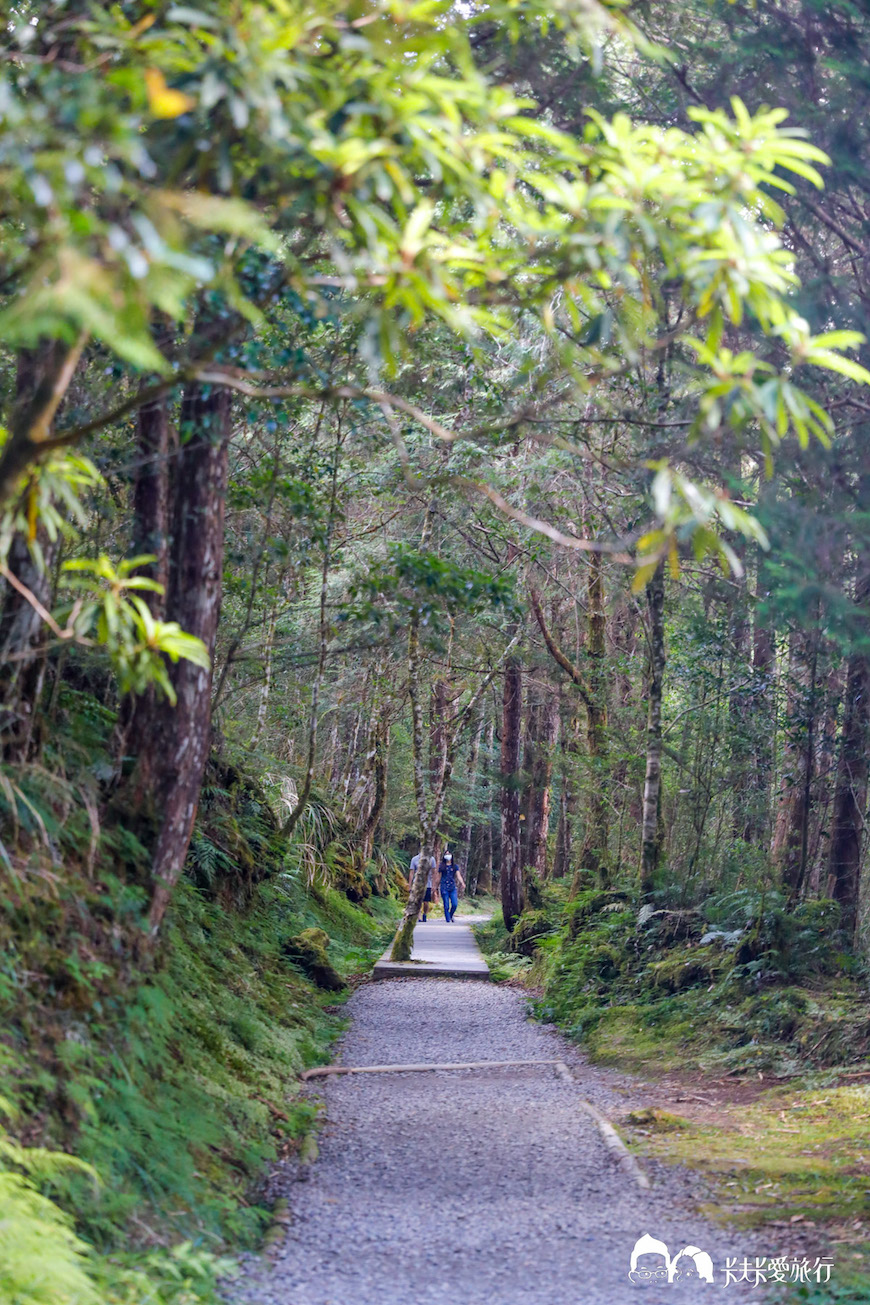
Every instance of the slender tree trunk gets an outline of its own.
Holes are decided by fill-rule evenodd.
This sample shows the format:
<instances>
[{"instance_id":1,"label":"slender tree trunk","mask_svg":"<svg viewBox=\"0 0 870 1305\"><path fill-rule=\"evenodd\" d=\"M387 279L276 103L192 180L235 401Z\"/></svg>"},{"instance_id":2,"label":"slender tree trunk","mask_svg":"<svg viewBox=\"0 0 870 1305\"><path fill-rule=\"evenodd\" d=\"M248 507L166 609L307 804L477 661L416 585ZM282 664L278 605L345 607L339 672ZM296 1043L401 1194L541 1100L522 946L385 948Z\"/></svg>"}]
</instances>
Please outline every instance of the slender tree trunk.
<instances>
[{"instance_id":1,"label":"slender tree trunk","mask_svg":"<svg viewBox=\"0 0 870 1305\"><path fill-rule=\"evenodd\" d=\"M581 868L591 870L603 886L610 882L608 853L610 810L608 799L608 711L604 661L605 651L605 619L603 583L599 558L590 568L588 582L589 629L588 654L588 675L570 660L556 641L546 622L537 591L530 590L531 605L548 650L556 662L568 675L578 689L586 710L589 777L586 806L586 825L584 845L575 877L576 887Z\"/></svg>"},{"instance_id":2,"label":"slender tree trunk","mask_svg":"<svg viewBox=\"0 0 870 1305\"><path fill-rule=\"evenodd\" d=\"M523 864L542 878L546 877L548 865L548 842L554 750L559 729L559 701L551 686L531 683L529 688L524 767L526 782L523 805L525 815Z\"/></svg>"},{"instance_id":3,"label":"slender tree trunk","mask_svg":"<svg viewBox=\"0 0 870 1305\"><path fill-rule=\"evenodd\" d=\"M163 586L163 593L146 592L144 596L154 616L161 620L165 614L169 581L170 473L169 459L176 441L170 418L167 399L164 395L148 401L137 413L137 468L133 493L133 528L130 551L134 555L152 555L155 560L140 570Z\"/></svg>"},{"instance_id":4,"label":"slender tree trunk","mask_svg":"<svg viewBox=\"0 0 870 1305\"><path fill-rule=\"evenodd\" d=\"M486 761L482 807L485 813L485 821L477 880L477 892L490 894L493 890L493 872L494 862L493 831L495 815L493 804L493 787L491 777L491 769L494 764L495 736L495 721L490 719L486 734Z\"/></svg>"},{"instance_id":5,"label":"slender tree trunk","mask_svg":"<svg viewBox=\"0 0 870 1305\"><path fill-rule=\"evenodd\" d=\"M730 751L730 784L732 796L731 823L734 838L744 839L751 822L750 812L754 799L753 786L750 776L754 751L753 747L751 706L753 682L750 648L750 625L744 589L737 589L732 593L730 601L728 655L726 665L729 685L728 708L728 735ZM710 763L715 766L717 759L713 758Z\"/></svg>"},{"instance_id":6,"label":"slender tree trunk","mask_svg":"<svg viewBox=\"0 0 870 1305\"><path fill-rule=\"evenodd\" d=\"M372 856L376 832L386 806L389 744L390 738L390 727L386 709L382 707L373 724L370 748L371 764L374 781L374 792L371 806L360 833L360 840L363 860L368 861Z\"/></svg>"},{"instance_id":7,"label":"slender tree trunk","mask_svg":"<svg viewBox=\"0 0 870 1305\"><path fill-rule=\"evenodd\" d=\"M260 693L256 723L249 744L249 748L255 748L259 744L266 721L271 690L274 646L277 621L277 609L273 607L269 617L264 654L264 678Z\"/></svg>"},{"instance_id":8,"label":"slender tree trunk","mask_svg":"<svg viewBox=\"0 0 870 1305\"><path fill-rule=\"evenodd\" d=\"M660 819L662 740L662 690L666 656L664 630L664 564L660 563L647 587L647 598L649 621L649 665L646 764L642 814L640 883L642 896L647 897L651 891L660 856Z\"/></svg>"},{"instance_id":9,"label":"slender tree trunk","mask_svg":"<svg viewBox=\"0 0 870 1305\"><path fill-rule=\"evenodd\" d=\"M589 631L588 648L588 678L589 700L587 704L587 740L590 776L587 829L581 864L593 871L602 887L610 881L609 849L610 817L611 808L608 798L609 771L608 764L608 703L605 658L606 615L601 553L591 553L587 576L587 596Z\"/></svg>"},{"instance_id":10,"label":"slender tree trunk","mask_svg":"<svg viewBox=\"0 0 870 1305\"><path fill-rule=\"evenodd\" d=\"M752 670L753 683L751 728L753 741L753 765L747 778L750 795L743 838L749 843L764 844L770 837L771 782L773 769L774 721L774 707L775 649L773 636L768 626L761 621L756 607L753 634Z\"/></svg>"},{"instance_id":11,"label":"slender tree trunk","mask_svg":"<svg viewBox=\"0 0 870 1305\"><path fill-rule=\"evenodd\" d=\"M503 721L501 747L501 850L500 883L504 921L507 929L512 930L522 910L523 902L522 859L520 809L520 774L522 731L522 664L519 656L511 656L506 663L504 671L503 704Z\"/></svg>"},{"instance_id":12,"label":"slender tree trunk","mask_svg":"<svg viewBox=\"0 0 870 1305\"><path fill-rule=\"evenodd\" d=\"M818 647L818 632L794 631L790 641L787 738L785 746L783 775L773 848L773 860L779 872L784 893L790 902L798 901L803 890L806 873L811 793L814 768L815 733L815 684Z\"/></svg>"},{"instance_id":13,"label":"slender tree trunk","mask_svg":"<svg viewBox=\"0 0 870 1305\"><path fill-rule=\"evenodd\" d=\"M395 936L390 956L391 960L401 962L411 960L414 930L422 903L428 878L428 867L433 851L435 821L431 819L427 800L424 758L424 734L420 677L420 610L416 606L411 613L408 640L408 691L411 709L412 735L413 783L420 833L420 856L419 871L411 883L408 901ZM419 548L424 551L429 541L432 523L432 506L430 502L425 512Z\"/></svg>"},{"instance_id":14,"label":"slender tree trunk","mask_svg":"<svg viewBox=\"0 0 870 1305\"><path fill-rule=\"evenodd\" d=\"M174 510L167 613L187 632L201 638L212 658L220 607L224 545L224 515L230 431L230 391L192 385L185 394L182 407L182 435L187 437L179 458ZM153 857L153 889L148 921L152 933L157 933L183 868L194 823L210 741L212 672L182 660L170 672L178 703L175 707L163 700L157 704L144 761L155 809L163 818Z\"/></svg>"},{"instance_id":15,"label":"slender tree trunk","mask_svg":"<svg viewBox=\"0 0 870 1305\"><path fill-rule=\"evenodd\" d=\"M466 820L460 830L458 841L458 862L470 891L472 881L470 873L471 850L473 829L472 813L475 809L475 802L478 777L478 765L480 749L484 728L484 712L479 710L472 725L472 731L468 762L468 786L466 804Z\"/></svg>"},{"instance_id":16,"label":"slender tree trunk","mask_svg":"<svg viewBox=\"0 0 870 1305\"><path fill-rule=\"evenodd\" d=\"M553 867L553 878L563 878L573 871L573 841L578 809L578 796L574 770L580 724L569 695L565 694L564 687L560 684L559 697L560 727L560 784L559 811Z\"/></svg>"},{"instance_id":17,"label":"slender tree trunk","mask_svg":"<svg viewBox=\"0 0 870 1305\"><path fill-rule=\"evenodd\" d=\"M868 798L868 771L870 767L870 661L864 653L856 651L849 656L845 697L845 710L840 743L828 868L828 894L841 904L843 927L850 939L855 936L860 898L862 849ZM870 573L865 572L859 579L855 596L856 604L864 608L870 598Z\"/></svg>"},{"instance_id":18,"label":"slender tree trunk","mask_svg":"<svg viewBox=\"0 0 870 1305\"><path fill-rule=\"evenodd\" d=\"M446 722L448 706L448 687L445 679L439 678L432 687L430 698L429 738L429 790L431 794L437 793L442 786L446 764ZM439 864L442 850L442 831L436 828L433 832L433 854Z\"/></svg>"}]
</instances>

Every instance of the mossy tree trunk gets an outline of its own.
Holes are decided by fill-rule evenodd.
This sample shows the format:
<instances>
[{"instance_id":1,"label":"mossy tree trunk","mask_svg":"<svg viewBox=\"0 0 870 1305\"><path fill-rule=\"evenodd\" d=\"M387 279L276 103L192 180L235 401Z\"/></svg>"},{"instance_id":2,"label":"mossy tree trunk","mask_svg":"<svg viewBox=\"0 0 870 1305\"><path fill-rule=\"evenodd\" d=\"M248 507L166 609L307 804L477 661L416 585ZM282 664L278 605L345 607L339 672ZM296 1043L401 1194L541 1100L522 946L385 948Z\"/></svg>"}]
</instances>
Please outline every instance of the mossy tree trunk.
<instances>
[{"instance_id":1,"label":"mossy tree trunk","mask_svg":"<svg viewBox=\"0 0 870 1305\"><path fill-rule=\"evenodd\" d=\"M759 616L757 606L762 596L756 586L756 609L754 617L752 658L753 702L751 723L753 746L753 763L747 778L751 796L743 835L746 841L755 844L770 844L770 812L773 765L775 716L774 707L774 690L776 659L774 638L770 628Z\"/></svg>"},{"instance_id":2,"label":"mossy tree trunk","mask_svg":"<svg viewBox=\"0 0 870 1305\"><path fill-rule=\"evenodd\" d=\"M468 760L468 786L466 803L465 820L460 830L458 841L458 862L465 877L469 892L472 888L472 877L470 871L472 836L474 828L472 814L476 804L480 750L485 724L483 711L479 710L475 713L476 719L472 725L472 729Z\"/></svg>"},{"instance_id":3,"label":"mossy tree trunk","mask_svg":"<svg viewBox=\"0 0 870 1305\"><path fill-rule=\"evenodd\" d=\"M374 785L374 791L370 808L360 831L361 853L364 861L368 861L372 856L376 832L385 808L387 795L387 781L390 735L390 723L385 703L373 719L370 736L370 743L367 761L371 768Z\"/></svg>"},{"instance_id":4,"label":"mossy tree trunk","mask_svg":"<svg viewBox=\"0 0 870 1305\"><path fill-rule=\"evenodd\" d=\"M493 889L494 850L493 845L493 828L495 816L493 801L493 787L490 768L493 763L495 743L495 721L490 719L486 733L486 761L482 786L483 794L482 807L485 813L485 818L479 855L479 864L476 883L477 893L491 893Z\"/></svg>"},{"instance_id":5,"label":"mossy tree trunk","mask_svg":"<svg viewBox=\"0 0 870 1305\"><path fill-rule=\"evenodd\" d=\"M787 700L787 725L782 777L772 853L774 863L779 872L783 890L789 901L797 902L802 894L807 873L810 811L815 758L816 708L816 676L820 633L817 626L811 631L792 631L789 648Z\"/></svg>"},{"instance_id":6,"label":"mossy tree trunk","mask_svg":"<svg viewBox=\"0 0 870 1305\"><path fill-rule=\"evenodd\" d=\"M527 780L523 803L525 818L523 831L524 839L523 865L531 868L542 878L546 877L548 866L548 844L554 752L559 728L559 700L549 683L536 678L529 682L524 758L524 769Z\"/></svg>"},{"instance_id":7,"label":"mossy tree trunk","mask_svg":"<svg viewBox=\"0 0 870 1305\"><path fill-rule=\"evenodd\" d=\"M647 694L648 705L646 743L646 761L642 811L640 885L642 896L647 897L651 891L661 852L660 817L662 762L662 696L666 655L664 621L664 563L660 562L647 587L647 600L649 624L649 672Z\"/></svg>"},{"instance_id":8,"label":"mossy tree trunk","mask_svg":"<svg viewBox=\"0 0 870 1305\"><path fill-rule=\"evenodd\" d=\"M224 510L227 476L231 404L229 390L191 385L183 398L181 421L182 448L178 459L166 614L188 632L201 638L212 658L220 606L224 549ZM170 670L178 704L157 702L143 760L150 778L152 806L162 819L153 856L149 927L153 934L159 929L184 864L194 823L210 743L212 672L183 660Z\"/></svg>"},{"instance_id":9,"label":"mossy tree trunk","mask_svg":"<svg viewBox=\"0 0 870 1305\"><path fill-rule=\"evenodd\" d=\"M501 753L501 835L500 888L504 922L507 929L512 930L522 910L523 903L522 850L521 839L520 800L522 725L522 661L514 655L507 660L504 672Z\"/></svg>"},{"instance_id":10,"label":"mossy tree trunk","mask_svg":"<svg viewBox=\"0 0 870 1305\"><path fill-rule=\"evenodd\" d=\"M870 660L864 652L855 650L848 660L844 715L839 752L828 868L827 893L841 905L843 927L850 939L854 937L861 893L861 864L868 795L868 776L870 772ZM856 583L855 604L864 609L870 597L870 572L864 571Z\"/></svg>"}]
</instances>

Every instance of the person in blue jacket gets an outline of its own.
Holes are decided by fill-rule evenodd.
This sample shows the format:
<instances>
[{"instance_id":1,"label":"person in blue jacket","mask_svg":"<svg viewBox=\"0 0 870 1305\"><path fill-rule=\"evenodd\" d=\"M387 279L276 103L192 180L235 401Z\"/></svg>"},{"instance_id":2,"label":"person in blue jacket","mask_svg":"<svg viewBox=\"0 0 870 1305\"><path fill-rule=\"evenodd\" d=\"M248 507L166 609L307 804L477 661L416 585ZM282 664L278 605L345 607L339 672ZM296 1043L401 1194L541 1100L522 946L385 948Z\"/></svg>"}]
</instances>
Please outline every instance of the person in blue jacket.
<instances>
[{"instance_id":1,"label":"person in blue jacket","mask_svg":"<svg viewBox=\"0 0 870 1305\"><path fill-rule=\"evenodd\" d=\"M465 882L451 852L445 849L438 868L440 879L440 890L446 923L451 922L458 906L458 896L465 888Z\"/></svg>"}]
</instances>

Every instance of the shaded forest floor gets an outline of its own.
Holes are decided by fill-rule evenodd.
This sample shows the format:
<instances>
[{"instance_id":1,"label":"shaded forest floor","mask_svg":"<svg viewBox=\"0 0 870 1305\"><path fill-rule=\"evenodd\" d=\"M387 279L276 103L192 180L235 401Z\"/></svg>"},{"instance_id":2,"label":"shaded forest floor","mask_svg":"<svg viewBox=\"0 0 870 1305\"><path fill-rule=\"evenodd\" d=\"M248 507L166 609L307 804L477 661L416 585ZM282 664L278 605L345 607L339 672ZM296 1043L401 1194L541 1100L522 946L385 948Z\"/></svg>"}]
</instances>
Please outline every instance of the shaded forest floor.
<instances>
[{"instance_id":1,"label":"shaded forest floor","mask_svg":"<svg viewBox=\"0 0 870 1305\"><path fill-rule=\"evenodd\" d=\"M316 806L294 842L284 838L269 792L225 756L212 758L188 864L156 954L147 947L141 921L147 898L147 855L132 820L97 816L100 774L110 773L110 737L116 719L89 694L63 690L53 738L55 771L36 765L4 768L0 810L7 854L0 870L0 1145L8 1132L22 1147L20 1166L48 1149L69 1153L93 1169L56 1168L36 1175L58 1218L73 1220L100 1305L211 1305L229 1252L257 1245L273 1216L260 1190L269 1163L312 1145L317 1110L299 1093L299 1071L329 1058L331 1044L344 1027L343 1003L360 975L367 971L393 931L398 905L379 867L357 863L339 818ZM42 1236L38 1258L46 1273L57 1242L34 1216L32 1197L21 1195L18 1238ZM44 1298L53 1304L72 1299L58 1262L55 1285L47 1280ZM4 1209L3 1253L14 1241L16 1210Z\"/></svg>"},{"instance_id":2,"label":"shaded forest floor","mask_svg":"<svg viewBox=\"0 0 870 1305\"><path fill-rule=\"evenodd\" d=\"M509 939L499 914L476 930L496 981L526 988L534 1015L561 1028L584 1049L592 1063L632 1076L642 1103L613 1116L627 1142L641 1157L688 1166L703 1176L708 1193L700 1212L716 1221L755 1231L801 1228L809 1253L835 1256L837 1282L795 1298L815 1302L865 1302L870 1296L870 1070L866 978L853 958L844 954L822 904L813 904L814 916L786 923L773 902L768 917L748 917L744 929L719 927L695 913L664 909L640 914L624 894L589 890L570 901L565 887L546 888Z\"/></svg>"}]
</instances>

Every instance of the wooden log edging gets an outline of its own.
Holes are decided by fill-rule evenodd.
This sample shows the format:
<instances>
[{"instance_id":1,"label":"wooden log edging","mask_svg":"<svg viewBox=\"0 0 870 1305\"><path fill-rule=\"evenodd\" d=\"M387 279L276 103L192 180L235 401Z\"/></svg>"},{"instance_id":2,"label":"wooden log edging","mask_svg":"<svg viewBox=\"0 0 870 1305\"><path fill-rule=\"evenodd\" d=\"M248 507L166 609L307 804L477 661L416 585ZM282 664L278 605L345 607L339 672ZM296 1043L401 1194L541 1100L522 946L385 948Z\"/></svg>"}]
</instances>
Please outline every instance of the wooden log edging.
<instances>
[{"instance_id":1,"label":"wooden log edging","mask_svg":"<svg viewBox=\"0 0 870 1305\"><path fill-rule=\"evenodd\" d=\"M362 1066L328 1065L305 1070L300 1077L304 1081L343 1075L476 1070L495 1068L552 1067L559 1078L575 1087L576 1081L568 1065L562 1059L542 1060L519 1060L431 1063L420 1063ZM626 1174L643 1190L650 1190L650 1180L609 1119L589 1101L580 1096L579 1106L595 1123L605 1144Z\"/></svg>"}]
</instances>

